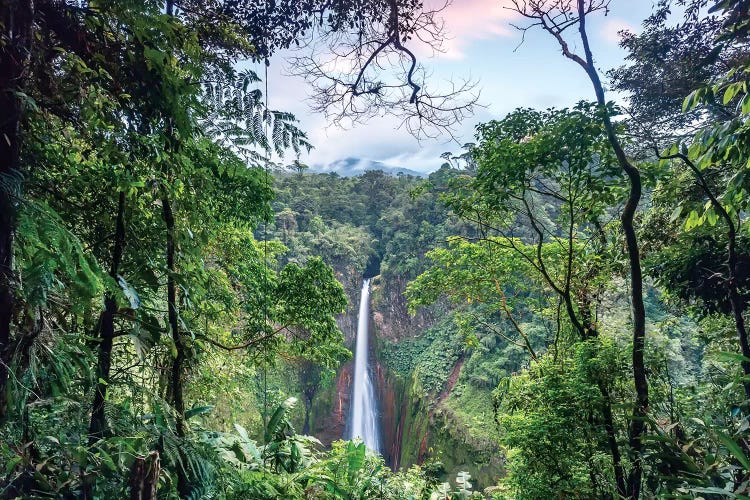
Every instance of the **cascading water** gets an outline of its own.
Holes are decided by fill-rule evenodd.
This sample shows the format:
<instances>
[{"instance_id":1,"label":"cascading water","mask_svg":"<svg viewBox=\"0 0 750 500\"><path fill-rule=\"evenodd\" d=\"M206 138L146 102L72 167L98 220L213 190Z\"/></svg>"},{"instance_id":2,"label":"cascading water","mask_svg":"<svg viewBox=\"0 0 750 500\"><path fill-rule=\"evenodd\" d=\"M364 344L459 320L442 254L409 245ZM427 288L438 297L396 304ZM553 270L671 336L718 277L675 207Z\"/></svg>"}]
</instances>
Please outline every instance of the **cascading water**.
<instances>
[{"instance_id":1,"label":"cascading water","mask_svg":"<svg viewBox=\"0 0 750 500\"><path fill-rule=\"evenodd\" d=\"M367 447L375 452L379 452L379 444L380 440L377 419L374 389L368 366L368 355L369 299L369 279L365 279L363 284L360 302L355 353L355 363L352 400L351 407L350 438L361 438Z\"/></svg>"}]
</instances>

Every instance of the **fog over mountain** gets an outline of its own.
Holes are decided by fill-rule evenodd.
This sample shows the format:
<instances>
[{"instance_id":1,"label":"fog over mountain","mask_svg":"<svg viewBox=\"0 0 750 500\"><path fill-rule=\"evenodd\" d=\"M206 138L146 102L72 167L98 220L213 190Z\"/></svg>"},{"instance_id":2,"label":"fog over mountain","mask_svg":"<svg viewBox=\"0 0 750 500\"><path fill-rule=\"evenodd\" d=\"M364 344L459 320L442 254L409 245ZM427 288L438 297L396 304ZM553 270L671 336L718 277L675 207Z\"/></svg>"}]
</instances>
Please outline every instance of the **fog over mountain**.
<instances>
[{"instance_id":1,"label":"fog over mountain","mask_svg":"<svg viewBox=\"0 0 750 500\"><path fill-rule=\"evenodd\" d=\"M334 172L343 177L349 177L359 175L367 171L374 170L380 170L388 174L395 176L399 174L410 175L417 177L422 177L427 174L398 166L388 165L382 162L362 158L348 157L325 165L317 164L310 167L310 172L327 173Z\"/></svg>"}]
</instances>

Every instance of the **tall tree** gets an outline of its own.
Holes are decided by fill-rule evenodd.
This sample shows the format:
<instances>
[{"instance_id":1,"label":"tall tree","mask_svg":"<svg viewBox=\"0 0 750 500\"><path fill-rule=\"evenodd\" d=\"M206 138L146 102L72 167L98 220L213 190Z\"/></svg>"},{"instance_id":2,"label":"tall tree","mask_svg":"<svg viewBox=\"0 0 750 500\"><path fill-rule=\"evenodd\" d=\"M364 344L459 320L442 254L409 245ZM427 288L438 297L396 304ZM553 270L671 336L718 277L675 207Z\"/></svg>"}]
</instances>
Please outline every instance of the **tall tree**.
<instances>
[{"instance_id":1,"label":"tall tree","mask_svg":"<svg viewBox=\"0 0 750 500\"><path fill-rule=\"evenodd\" d=\"M664 167L677 173L668 184L674 184L682 169L687 169L697 190L685 186L676 200L675 219L685 214L686 233L677 237L683 242L694 238L694 244L681 247L688 250L683 260L695 263L695 250L703 248L698 241L705 236L705 226L724 225L726 236L724 266L709 265L702 278L708 286L698 287L695 279L686 279L678 266L663 262L657 271L660 283L684 297L702 298L707 310L718 310L732 314L741 354L750 359L750 346L744 316L747 301L742 292L744 284L740 267L742 252L740 247L742 198L737 196L736 175L743 170L744 156L732 158L717 152L725 146L716 146L718 126L741 122L743 112L741 96L733 90L742 85L741 77L724 75L742 75L737 70L745 63L750 45L743 35L729 35L733 8L744 9L741 5L718 4L706 13L707 1L694 0L687 2L683 18L674 26L669 17L671 2L666 2L644 22L645 32L625 35L621 45L629 51L628 64L610 73L616 89L628 92L628 101L633 128L650 156L660 158ZM750 380L742 382L746 398L750 398ZM744 361L742 365L745 376L750 375L750 362ZM724 93L710 87L715 84L728 88ZM688 95L692 96L690 105L682 105ZM725 290L717 297L714 292L717 288ZM685 198L685 189L693 195Z\"/></svg>"},{"instance_id":2,"label":"tall tree","mask_svg":"<svg viewBox=\"0 0 750 500\"><path fill-rule=\"evenodd\" d=\"M640 496L643 469L642 438L646 431L646 423L649 407L649 391L644 360L646 316L643 298L643 277L639 244L634 221L643 190L640 170L628 157L617 134L606 99L603 85L595 65L586 27L586 17L607 8L610 0L576 0L529 2L521 2L513 0L513 9L531 22L524 30L538 27L552 36L557 42L564 56L579 65L585 72L592 84L597 102L601 110L601 117L610 143L621 169L628 179L630 189L620 217L627 248L630 271L631 302L633 326L632 335L632 362L633 376L636 392L630 431L630 446L633 451L632 468L627 483L627 495L635 499ZM574 52L565 38L566 32L576 27L583 51L583 56Z\"/></svg>"},{"instance_id":3,"label":"tall tree","mask_svg":"<svg viewBox=\"0 0 750 500\"><path fill-rule=\"evenodd\" d=\"M483 235L477 243L452 243L448 250L435 250L429 256L437 263L411 284L407 292L415 303L433 302L441 292L472 302L488 303L508 319L518 339L507 339L525 349L534 360L540 359L516 317L516 309L532 309L537 316L545 317L545 311L557 311L549 320L554 337L548 340L552 357L564 356L570 344L598 338L599 332L599 306L605 286L612 278L617 263L611 261L607 227L622 195L620 167L609 143L598 105L581 103L572 110L516 110L502 120L478 125L477 143L469 151L476 171L457 178L442 199L460 217L478 224ZM604 448L611 456L613 475L619 495L626 494L625 476L613 413L613 392L609 380L596 380L601 399L598 415L606 432Z\"/></svg>"}]
</instances>

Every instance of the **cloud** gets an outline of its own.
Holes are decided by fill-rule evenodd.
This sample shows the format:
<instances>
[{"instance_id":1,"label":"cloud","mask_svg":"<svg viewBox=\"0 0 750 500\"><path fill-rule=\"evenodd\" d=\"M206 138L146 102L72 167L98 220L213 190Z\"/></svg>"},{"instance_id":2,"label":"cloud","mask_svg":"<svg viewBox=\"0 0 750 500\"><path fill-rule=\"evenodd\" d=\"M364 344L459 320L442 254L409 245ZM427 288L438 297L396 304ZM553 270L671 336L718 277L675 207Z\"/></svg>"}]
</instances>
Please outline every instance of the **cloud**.
<instances>
[{"instance_id":1,"label":"cloud","mask_svg":"<svg viewBox=\"0 0 750 500\"><path fill-rule=\"evenodd\" d=\"M614 18L608 18L602 25L599 31L599 33L603 40L615 44L619 44L621 40L620 31L629 31L637 34L638 29L628 22L622 19Z\"/></svg>"},{"instance_id":2,"label":"cloud","mask_svg":"<svg viewBox=\"0 0 750 500\"><path fill-rule=\"evenodd\" d=\"M454 145L446 145L441 148L436 145L431 145L431 147L409 152L404 152L392 157L386 158L382 161L385 165L404 168L424 173L432 172L438 169L445 161L440 158L440 154L445 151L456 151L460 149Z\"/></svg>"},{"instance_id":3,"label":"cloud","mask_svg":"<svg viewBox=\"0 0 750 500\"><path fill-rule=\"evenodd\" d=\"M512 3L508 0L453 0L451 4L439 14L444 23L446 38L443 43L442 48L444 52L438 56L450 59L462 59L466 56L464 50L473 40L512 36L513 30L508 23L517 18L517 14L506 8ZM444 5L445 0L427 0L424 8L439 8Z\"/></svg>"},{"instance_id":4,"label":"cloud","mask_svg":"<svg viewBox=\"0 0 750 500\"><path fill-rule=\"evenodd\" d=\"M327 165L343 158L352 157L380 160L397 155L402 152L418 149L418 143L405 131L397 129L399 121L389 116L372 118L365 124L357 124L353 127L344 129L334 126L326 126L325 118L319 115L305 120L304 127L308 132L311 141L315 148L309 155L304 155L302 160L311 164L320 165Z\"/></svg>"}]
</instances>

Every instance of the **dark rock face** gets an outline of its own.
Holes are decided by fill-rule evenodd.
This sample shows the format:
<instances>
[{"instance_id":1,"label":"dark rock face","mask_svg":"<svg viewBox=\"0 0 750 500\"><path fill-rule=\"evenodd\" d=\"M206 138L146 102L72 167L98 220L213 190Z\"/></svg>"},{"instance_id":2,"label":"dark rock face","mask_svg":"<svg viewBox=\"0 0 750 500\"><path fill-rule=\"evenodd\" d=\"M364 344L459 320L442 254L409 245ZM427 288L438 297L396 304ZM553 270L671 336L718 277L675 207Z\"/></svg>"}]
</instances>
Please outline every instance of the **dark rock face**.
<instances>
[{"instance_id":1,"label":"dark rock face","mask_svg":"<svg viewBox=\"0 0 750 500\"><path fill-rule=\"evenodd\" d=\"M419 414L423 413L421 406L413 401L410 394L411 380L405 380L388 370L378 360L377 344L382 340L396 341L417 335L434 324L436 319L435 308L422 308L413 316L408 315L407 304L404 294L408 280L399 276L387 281L381 278L375 278L373 288L373 314L371 330L375 339L375 351L373 355L375 369L376 391L379 397L381 430L384 443L383 454L387 464L394 470L423 462L424 453L414 459L404 452L404 439L412 441L415 437L421 442L426 442L429 426L428 419L429 415L425 414L413 418L415 412Z\"/></svg>"},{"instance_id":2,"label":"dark rock face","mask_svg":"<svg viewBox=\"0 0 750 500\"><path fill-rule=\"evenodd\" d=\"M373 332L378 339L396 340L417 335L434 324L436 319L436 307L420 308L414 316L408 315L407 302L404 294L408 282L406 278L398 276L387 281L379 277L373 278L372 304L374 327Z\"/></svg>"},{"instance_id":3,"label":"dark rock face","mask_svg":"<svg viewBox=\"0 0 750 500\"><path fill-rule=\"evenodd\" d=\"M408 398L405 397L405 383L388 373L381 363L377 362L375 368L376 391L380 405L380 419L382 440L384 444L382 453L387 464L395 471L399 468L401 461L401 448Z\"/></svg>"},{"instance_id":4,"label":"dark rock face","mask_svg":"<svg viewBox=\"0 0 750 500\"><path fill-rule=\"evenodd\" d=\"M348 301L348 305L346 313L337 318L338 325L344 334L346 345L353 350L357 329L359 296L362 284L362 277L354 269L346 269L342 271L336 270L336 278L343 284Z\"/></svg>"}]
</instances>

